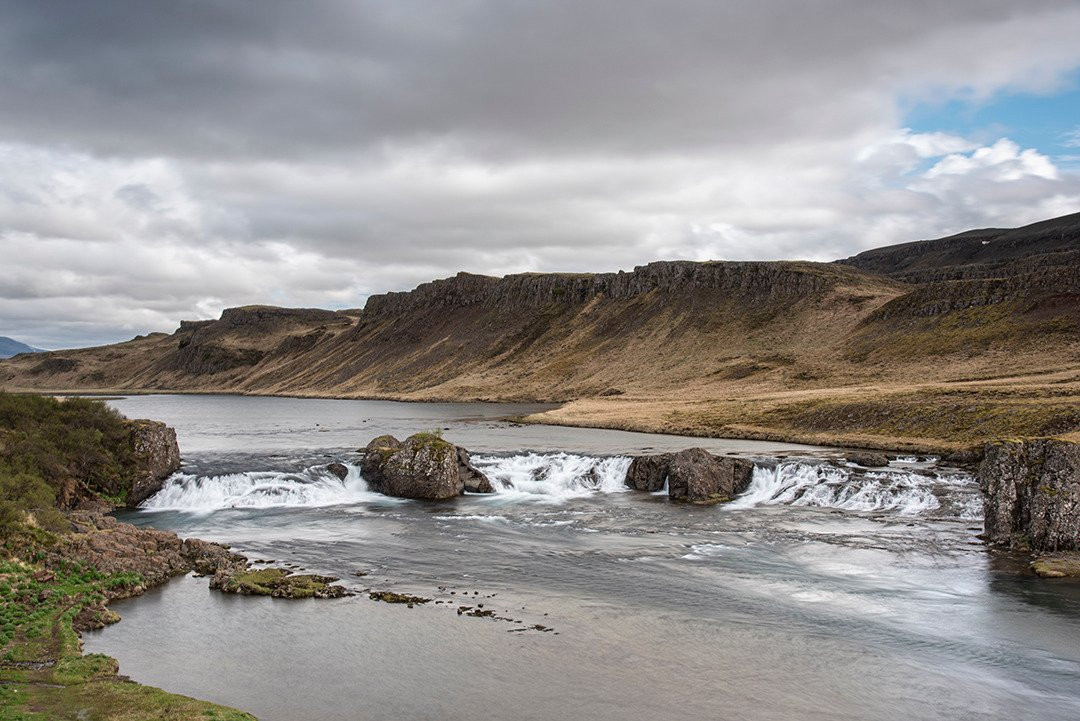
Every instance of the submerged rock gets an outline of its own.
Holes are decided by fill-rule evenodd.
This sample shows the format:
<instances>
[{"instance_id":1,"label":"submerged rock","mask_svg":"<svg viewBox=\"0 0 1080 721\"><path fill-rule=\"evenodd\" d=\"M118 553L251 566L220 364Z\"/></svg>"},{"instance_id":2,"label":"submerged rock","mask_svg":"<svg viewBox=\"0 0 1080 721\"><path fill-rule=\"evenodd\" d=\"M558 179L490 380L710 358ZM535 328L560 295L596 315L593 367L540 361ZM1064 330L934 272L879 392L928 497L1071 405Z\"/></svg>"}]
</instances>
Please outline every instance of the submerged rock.
<instances>
[{"instance_id":1,"label":"submerged rock","mask_svg":"<svg viewBox=\"0 0 1080 721\"><path fill-rule=\"evenodd\" d=\"M1050 439L1023 440L987 444L979 472L980 486L984 495L984 524L986 540L993 545L1047 552L1080 549L1080 444L1067 441Z\"/></svg>"},{"instance_id":2,"label":"submerged rock","mask_svg":"<svg viewBox=\"0 0 1080 721\"><path fill-rule=\"evenodd\" d=\"M424 604L428 603L433 599L409 594L399 593L391 591L372 591L368 593L370 599L394 604L401 603L408 604L410 607L416 604Z\"/></svg>"},{"instance_id":3,"label":"submerged rock","mask_svg":"<svg viewBox=\"0 0 1080 721\"><path fill-rule=\"evenodd\" d=\"M869 468L886 467L889 463L889 459L885 454L873 452L857 452L846 455L847 460L863 467Z\"/></svg>"},{"instance_id":4,"label":"submerged rock","mask_svg":"<svg viewBox=\"0 0 1080 721\"><path fill-rule=\"evenodd\" d=\"M635 457L630 466L625 482L628 487L651 492L660 491L667 482L669 498L700 504L708 504L730 501L750 484L754 463L747 459L728 456L717 456L698 447L672 454L667 453Z\"/></svg>"},{"instance_id":5,"label":"submerged rock","mask_svg":"<svg viewBox=\"0 0 1080 721\"><path fill-rule=\"evenodd\" d=\"M455 497L467 490L479 493L490 493L494 490L486 476L471 464L468 452L441 438L437 432L416 433L402 442L390 435L378 436L365 447L361 468L364 478L373 490L396 497L435 500Z\"/></svg>"}]
</instances>

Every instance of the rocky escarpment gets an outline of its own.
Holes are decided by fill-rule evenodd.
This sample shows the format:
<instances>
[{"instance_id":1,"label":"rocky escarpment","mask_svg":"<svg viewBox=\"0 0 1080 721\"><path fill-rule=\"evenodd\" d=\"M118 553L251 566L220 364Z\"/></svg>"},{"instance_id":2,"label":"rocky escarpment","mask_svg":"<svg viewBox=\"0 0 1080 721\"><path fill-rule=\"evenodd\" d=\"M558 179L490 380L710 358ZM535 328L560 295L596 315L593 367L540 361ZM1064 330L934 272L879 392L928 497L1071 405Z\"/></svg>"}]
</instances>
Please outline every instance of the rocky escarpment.
<instances>
[{"instance_id":1,"label":"rocky escarpment","mask_svg":"<svg viewBox=\"0 0 1080 721\"><path fill-rule=\"evenodd\" d=\"M497 278L463 273L402 292L371 296L363 311L325 311L254 306L226 310L220 320L184 322L173 335L153 334L112 346L55 352L0 361L0 386L13 390L155 390L412 400L570 402L569 407L545 412L548 421L643 430L943 452L1000 437L1065 434L1080 430L1080 416L1069 413L1080 387L1080 269L1074 216L1016 231L979 231L951 238L883 249L835 264L799 262L656 262L619 273L526 273ZM1024 384L993 385L1005 372L1025 376Z\"/></svg>"},{"instance_id":2,"label":"rocky escarpment","mask_svg":"<svg viewBox=\"0 0 1080 721\"><path fill-rule=\"evenodd\" d=\"M225 309L218 321L183 322L176 334L176 352L161 362L161 369L199 375L216 374L257 365L268 357L305 351L313 347L331 326L347 327L354 321L345 314L329 310L298 308L282 308L267 306L245 306ZM267 344L268 337L276 339L274 343Z\"/></svg>"},{"instance_id":3,"label":"rocky escarpment","mask_svg":"<svg viewBox=\"0 0 1080 721\"><path fill-rule=\"evenodd\" d=\"M510 275L500 278L461 273L454 277L425 283L408 292L395 292L371 296L364 309L365 317L405 314L434 307L496 306L508 310L519 310L556 304L584 304L600 296L607 300L628 300L651 293L670 294L691 294L705 290L755 298L764 303L812 296L834 287L839 283L856 279L858 275L836 266L799 262L723 262L659 261L636 267L631 272L597 273L530 273Z\"/></svg>"},{"instance_id":4,"label":"rocky escarpment","mask_svg":"<svg viewBox=\"0 0 1080 721\"><path fill-rule=\"evenodd\" d=\"M750 483L754 465L751 460L729 456L716 456L700 448L693 448L674 453L634 457L627 474L626 483L629 487L645 491L660 491L666 484L670 499L698 504L709 504L729 501L745 490Z\"/></svg>"},{"instance_id":5,"label":"rocky escarpment","mask_svg":"<svg viewBox=\"0 0 1080 721\"><path fill-rule=\"evenodd\" d=\"M979 471L980 484L984 495L984 519L986 540L993 545L1039 552L1051 552L1080 549L1080 444L1054 439L1035 439L1024 441L1010 441L988 444Z\"/></svg>"},{"instance_id":6,"label":"rocky escarpment","mask_svg":"<svg viewBox=\"0 0 1080 721\"><path fill-rule=\"evenodd\" d=\"M414 434L401 442L389 434L375 438L365 447L361 467L364 478L372 490L392 496L404 498L438 500L456 497L467 491L477 493L491 493L493 489L487 477L471 464L467 451L452 444L432 432Z\"/></svg>"}]
</instances>

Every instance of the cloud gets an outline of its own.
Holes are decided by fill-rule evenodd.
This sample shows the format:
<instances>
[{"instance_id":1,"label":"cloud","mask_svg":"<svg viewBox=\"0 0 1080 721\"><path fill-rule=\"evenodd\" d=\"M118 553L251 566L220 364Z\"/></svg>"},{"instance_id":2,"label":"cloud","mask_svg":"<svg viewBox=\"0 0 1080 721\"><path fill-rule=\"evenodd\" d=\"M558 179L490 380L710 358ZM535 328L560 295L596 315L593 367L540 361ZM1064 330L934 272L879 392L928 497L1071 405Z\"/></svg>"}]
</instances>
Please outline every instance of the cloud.
<instances>
[{"instance_id":1,"label":"cloud","mask_svg":"<svg viewBox=\"0 0 1080 721\"><path fill-rule=\"evenodd\" d=\"M171 330L181 318L214 316L225 306L256 302L343 307L362 305L367 296L465 270L495 274L532 270L614 270L661 258L805 258L827 260L870 247L992 224L1013 225L1080 208L1077 176L1047 156L1004 138L989 146L952 134L905 130L900 108L911 101L987 97L999 91L1054 92L1080 64L1080 9L1073 2L979 0L912 7L862 2L779 3L493 2L192 2L158 5L117 2L12 3L0 31L0 332L46 347L112 340L151 330Z\"/></svg>"}]
</instances>

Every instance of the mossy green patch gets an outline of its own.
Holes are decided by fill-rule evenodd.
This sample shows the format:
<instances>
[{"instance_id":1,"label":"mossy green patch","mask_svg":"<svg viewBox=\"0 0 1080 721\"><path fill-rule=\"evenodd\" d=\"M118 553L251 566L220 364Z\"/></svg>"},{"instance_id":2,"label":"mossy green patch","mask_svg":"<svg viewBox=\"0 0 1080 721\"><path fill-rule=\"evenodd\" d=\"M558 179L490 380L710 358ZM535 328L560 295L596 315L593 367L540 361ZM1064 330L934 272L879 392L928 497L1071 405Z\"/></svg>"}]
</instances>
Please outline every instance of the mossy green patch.
<instances>
[{"instance_id":1,"label":"mossy green patch","mask_svg":"<svg viewBox=\"0 0 1080 721\"><path fill-rule=\"evenodd\" d=\"M1031 563L1032 570L1041 577L1048 578L1063 578L1067 577L1080 578L1080 552L1062 552L1039 557Z\"/></svg>"},{"instance_id":2,"label":"mossy green patch","mask_svg":"<svg viewBox=\"0 0 1080 721\"><path fill-rule=\"evenodd\" d=\"M332 585L338 578L311 574L292 574L284 569L274 568L242 570L223 582L221 590L228 593L237 593L243 595L261 595L282 598L300 599L305 598L329 598L351 595L344 587Z\"/></svg>"}]
</instances>

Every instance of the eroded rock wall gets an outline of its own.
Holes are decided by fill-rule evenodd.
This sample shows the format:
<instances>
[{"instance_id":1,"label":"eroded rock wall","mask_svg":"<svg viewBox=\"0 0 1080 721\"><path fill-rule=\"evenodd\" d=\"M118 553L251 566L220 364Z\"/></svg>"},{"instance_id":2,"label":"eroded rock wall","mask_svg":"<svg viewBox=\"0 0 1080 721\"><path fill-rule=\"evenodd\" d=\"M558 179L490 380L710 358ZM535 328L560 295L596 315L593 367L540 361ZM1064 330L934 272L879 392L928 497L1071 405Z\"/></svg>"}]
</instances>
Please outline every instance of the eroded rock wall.
<instances>
[{"instance_id":1,"label":"eroded rock wall","mask_svg":"<svg viewBox=\"0 0 1080 721\"><path fill-rule=\"evenodd\" d=\"M1040 552L1080 549L1080 444L1062 440L1035 439L1023 441L1010 441L988 444L979 471L980 485L984 495L984 521L986 540L994 545Z\"/></svg>"}]
</instances>

